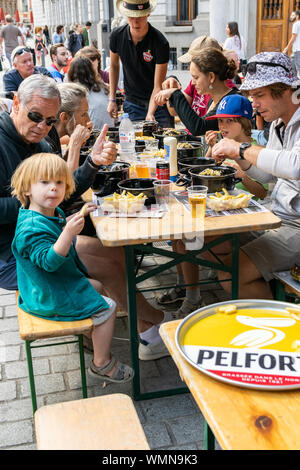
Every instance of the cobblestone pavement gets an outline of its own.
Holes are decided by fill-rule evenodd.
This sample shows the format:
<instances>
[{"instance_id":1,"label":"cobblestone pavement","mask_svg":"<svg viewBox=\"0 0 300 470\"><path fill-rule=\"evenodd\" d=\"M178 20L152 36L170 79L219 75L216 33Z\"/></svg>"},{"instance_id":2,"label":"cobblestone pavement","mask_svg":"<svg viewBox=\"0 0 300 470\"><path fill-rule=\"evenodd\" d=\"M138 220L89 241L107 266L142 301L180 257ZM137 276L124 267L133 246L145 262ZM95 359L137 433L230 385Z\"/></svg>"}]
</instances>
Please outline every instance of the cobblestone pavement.
<instances>
[{"instance_id":1,"label":"cobblestone pavement","mask_svg":"<svg viewBox=\"0 0 300 470\"><path fill-rule=\"evenodd\" d=\"M0 288L0 450L35 450L36 446L24 343L19 337L15 293ZM202 414L190 394L185 394L134 402L151 449L162 450L197 450L203 448L204 439ZM33 350L34 365L38 403L38 407L43 405L82 398L78 351L76 343L42 348ZM183 385L171 356L155 361L141 362L141 375L142 391L149 391L158 388L166 388ZM116 320L115 336L112 347L113 353L126 362L130 362L127 317L121 317ZM113 393L123 393L131 395L131 384L118 385L110 384L104 388L92 378L87 375L88 393L90 397ZM224 300L228 298L223 290L216 284L210 284L201 292L207 304ZM170 285L176 278L175 268L143 283L143 287L150 287L154 282L158 285ZM159 257L145 257L141 272L160 262ZM155 292L144 293L151 303L155 303ZM199 278L204 279L209 272L205 269L201 269ZM86 367L92 357L86 353Z\"/></svg>"}]
</instances>

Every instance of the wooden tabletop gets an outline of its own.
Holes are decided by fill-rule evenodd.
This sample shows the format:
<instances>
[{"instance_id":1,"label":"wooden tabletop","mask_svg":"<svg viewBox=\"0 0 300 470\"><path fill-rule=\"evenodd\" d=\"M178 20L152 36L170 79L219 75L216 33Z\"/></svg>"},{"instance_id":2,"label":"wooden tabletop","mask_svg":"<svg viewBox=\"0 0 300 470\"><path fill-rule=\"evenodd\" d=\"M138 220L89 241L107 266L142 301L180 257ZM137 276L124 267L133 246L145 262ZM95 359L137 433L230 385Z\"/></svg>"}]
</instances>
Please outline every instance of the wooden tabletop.
<instances>
[{"instance_id":1,"label":"wooden tabletop","mask_svg":"<svg viewBox=\"0 0 300 470\"><path fill-rule=\"evenodd\" d=\"M264 391L252 390L226 384L209 377L190 365L182 356L175 343L175 332L181 320L177 320L163 324L160 328L160 334L168 349L179 371L181 377L186 383L216 438L223 449L230 450L299 450L300 444L299 422L300 418L300 390L292 391Z\"/></svg>"},{"instance_id":2,"label":"wooden tabletop","mask_svg":"<svg viewBox=\"0 0 300 470\"><path fill-rule=\"evenodd\" d=\"M120 246L175 239L182 239L183 235L190 237L197 232L203 231L203 225L200 219L193 219L190 212L185 209L183 205L173 198L170 198L169 211L161 218L133 218L91 217L96 228L97 234L104 246ZM204 223L204 230L205 236L220 236L224 234L238 233L276 228L281 225L281 220L270 211L214 217L206 217ZM92 200L92 193L91 191L84 194L84 200Z\"/></svg>"}]
</instances>

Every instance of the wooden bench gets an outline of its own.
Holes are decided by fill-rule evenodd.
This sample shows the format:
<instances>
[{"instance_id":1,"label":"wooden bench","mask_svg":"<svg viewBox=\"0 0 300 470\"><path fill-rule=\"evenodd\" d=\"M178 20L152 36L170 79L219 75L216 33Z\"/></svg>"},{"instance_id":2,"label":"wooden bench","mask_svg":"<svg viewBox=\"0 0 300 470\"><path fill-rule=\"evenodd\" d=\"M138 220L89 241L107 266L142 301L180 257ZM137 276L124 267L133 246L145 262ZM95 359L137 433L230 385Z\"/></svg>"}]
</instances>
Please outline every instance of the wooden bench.
<instances>
[{"instance_id":1,"label":"wooden bench","mask_svg":"<svg viewBox=\"0 0 300 470\"><path fill-rule=\"evenodd\" d=\"M35 425L37 446L38 450L149 450L149 446L131 398L126 395L117 393L103 396L43 406L38 409L35 414Z\"/></svg>"},{"instance_id":2,"label":"wooden bench","mask_svg":"<svg viewBox=\"0 0 300 470\"><path fill-rule=\"evenodd\" d=\"M286 301L286 296L287 294L295 298L295 303L299 303L300 299L300 283L293 279L289 271L284 271L282 272L277 272L273 273L276 281L276 300Z\"/></svg>"},{"instance_id":3,"label":"wooden bench","mask_svg":"<svg viewBox=\"0 0 300 470\"><path fill-rule=\"evenodd\" d=\"M17 305L19 329L20 336L25 342L26 354L28 369L33 413L35 413L37 406L36 392L35 385L33 365L31 349L48 346L54 346L62 344L78 343L79 347L80 367L81 371L82 393L85 399L87 395L86 377L83 344L83 334L91 331L93 324L90 318L78 321L67 322L46 320L27 313L20 308L17 300ZM65 337L59 342L43 344L31 344L39 340L58 337ZM71 340L67 336L77 336L77 339ZM18 291L17 293L17 299L18 301Z\"/></svg>"}]
</instances>

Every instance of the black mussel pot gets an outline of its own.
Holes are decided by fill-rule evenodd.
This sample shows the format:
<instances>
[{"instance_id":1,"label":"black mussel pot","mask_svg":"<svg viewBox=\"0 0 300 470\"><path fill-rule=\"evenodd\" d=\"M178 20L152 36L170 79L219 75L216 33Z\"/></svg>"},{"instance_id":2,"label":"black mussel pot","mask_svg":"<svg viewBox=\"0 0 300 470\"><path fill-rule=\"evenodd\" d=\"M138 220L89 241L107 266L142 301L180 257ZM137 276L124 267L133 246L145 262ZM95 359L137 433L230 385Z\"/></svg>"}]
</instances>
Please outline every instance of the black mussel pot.
<instances>
[{"instance_id":1,"label":"black mussel pot","mask_svg":"<svg viewBox=\"0 0 300 470\"><path fill-rule=\"evenodd\" d=\"M178 161L178 169L198 167L203 167L203 169L214 166L216 165L216 161L213 159L211 159L203 157L188 157L190 158L186 158L179 160Z\"/></svg>"},{"instance_id":2,"label":"black mussel pot","mask_svg":"<svg viewBox=\"0 0 300 470\"><path fill-rule=\"evenodd\" d=\"M176 181L176 185L181 187L183 186L187 187L191 185L192 178L190 174L189 173L190 167L188 167L184 168L178 169L178 178Z\"/></svg>"},{"instance_id":3,"label":"black mussel pot","mask_svg":"<svg viewBox=\"0 0 300 470\"><path fill-rule=\"evenodd\" d=\"M180 160L184 158L199 157L203 157L203 146L200 142L196 142L187 140L186 142L178 142L177 149L177 156L178 160Z\"/></svg>"},{"instance_id":4,"label":"black mussel pot","mask_svg":"<svg viewBox=\"0 0 300 470\"><path fill-rule=\"evenodd\" d=\"M107 135L108 140L117 143L119 143L119 127L109 127L106 135Z\"/></svg>"},{"instance_id":5,"label":"black mussel pot","mask_svg":"<svg viewBox=\"0 0 300 470\"><path fill-rule=\"evenodd\" d=\"M164 130L153 134L153 136L159 141L158 144L159 149L164 148L164 142L163 142L165 137L174 137L176 138L178 142L186 141L188 133L184 130L182 130L174 132L174 135L172 135L172 131L174 131L174 129L168 129L166 133L166 129Z\"/></svg>"},{"instance_id":6,"label":"black mussel pot","mask_svg":"<svg viewBox=\"0 0 300 470\"><path fill-rule=\"evenodd\" d=\"M129 179L129 173L130 163L122 162L115 162L107 167L103 166L103 167L99 169L94 181L91 187L95 191L98 196L102 197L113 193L118 191L118 182Z\"/></svg>"},{"instance_id":7,"label":"black mussel pot","mask_svg":"<svg viewBox=\"0 0 300 470\"><path fill-rule=\"evenodd\" d=\"M208 187L208 193L213 193L217 191L222 191L223 187L228 190L234 189L235 184L236 184L242 180L239 178L235 178L236 170L235 168L228 166L214 166L208 168L211 170L217 170L222 171L222 176L218 176L198 175L204 169L201 167L195 167L189 170L188 172L192 179L192 185L203 185Z\"/></svg>"},{"instance_id":8,"label":"black mussel pot","mask_svg":"<svg viewBox=\"0 0 300 470\"><path fill-rule=\"evenodd\" d=\"M154 133L156 133L157 132L158 124L156 121L144 121L143 124L143 135L153 137Z\"/></svg>"},{"instance_id":9,"label":"black mussel pot","mask_svg":"<svg viewBox=\"0 0 300 470\"><path fill-rule=\"evenodd\" d=\"M145 205L155 204L154 187L154 183L155 179L147 178L134 178L132 179L128 179L124 181L119 182L117 186L118 186L120 194L123 190L127 191L136 196L142 193L147 197Z\"/></svg>"}]
</instances>

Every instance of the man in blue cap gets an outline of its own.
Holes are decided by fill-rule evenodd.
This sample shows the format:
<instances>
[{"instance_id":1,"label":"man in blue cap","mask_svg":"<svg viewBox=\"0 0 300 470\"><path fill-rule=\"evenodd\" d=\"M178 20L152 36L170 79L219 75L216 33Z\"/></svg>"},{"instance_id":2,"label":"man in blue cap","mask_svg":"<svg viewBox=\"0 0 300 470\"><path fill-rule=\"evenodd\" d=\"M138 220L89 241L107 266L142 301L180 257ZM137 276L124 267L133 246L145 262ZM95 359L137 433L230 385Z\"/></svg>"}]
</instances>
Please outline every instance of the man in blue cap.
<instances>
[{"instance_id":1,"label":"man in blue cap","mask_svg":"<svg viewBox=\"0 0 300 470\"><path fill-rule=\"evenodd\" d=\"M289 270L294 263L300 263L300 116L299 101L296 90L300 86L295 69L291 61L285 54L276 52L263 52L252 57L249 61L244 82L241 88L253 99L253 106L267 122L272 122L268 142L266 148L245 143L240 143L228 138L223 139L212 148L212 157L218 160L226 157L236 160L242 169L251 177L263 183L275 183L272 195L272 210L282 221L280 228L266 231L261 236L253 235L253 240L242 246L240 253L240 298L260 298L269 299L273 297L269 282L274 277L273 272ZM219 273L219 279L223 280L229 277L226 273ZM224 283L224 288L230 291L229 283ZM223 260L230 265L230 256Z\"/></svg>"}]
</instances>

